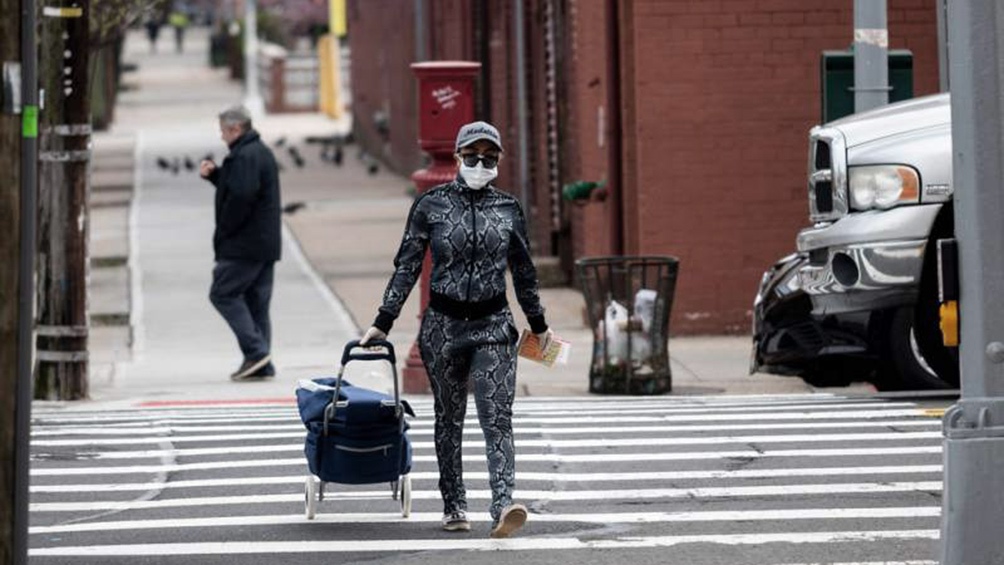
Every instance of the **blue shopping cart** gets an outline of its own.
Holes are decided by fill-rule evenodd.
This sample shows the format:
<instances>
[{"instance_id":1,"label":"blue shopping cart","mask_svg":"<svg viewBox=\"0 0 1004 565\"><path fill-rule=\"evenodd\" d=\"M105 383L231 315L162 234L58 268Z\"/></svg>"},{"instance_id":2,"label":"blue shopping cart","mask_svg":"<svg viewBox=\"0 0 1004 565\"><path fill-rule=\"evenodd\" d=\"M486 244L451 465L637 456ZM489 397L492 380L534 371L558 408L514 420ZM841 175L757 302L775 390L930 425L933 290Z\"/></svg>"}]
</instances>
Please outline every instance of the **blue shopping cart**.
<instances>
[{"instance_id":1,"label":"blue shopping cart","mask_svg":"<svg viewBox=\"0 0 1004 565\"><path fill-rule=\"evenodd\" d=\"M324 499L325 483L336 483L355 485L390 482L392 498L400 501L402 516L409 517L411 508L411 482L412 448L406 433L408 426L405 415L415 416L409 404L401 399L397 379L396 358L392 344L382 340L368 343L365 349L360 348L359 341L354 339L345 346L339 371L336 378L322 378L300 381L296 392L299 411L307 432L304 450L310 473L306 478L305 493L305 513L308 520L315 517L318 503ZM394 383L394 396L365 388L353 386L343 379L345 367L353 361L385 361L391 364Z\"/></svg>"}]
</instances>

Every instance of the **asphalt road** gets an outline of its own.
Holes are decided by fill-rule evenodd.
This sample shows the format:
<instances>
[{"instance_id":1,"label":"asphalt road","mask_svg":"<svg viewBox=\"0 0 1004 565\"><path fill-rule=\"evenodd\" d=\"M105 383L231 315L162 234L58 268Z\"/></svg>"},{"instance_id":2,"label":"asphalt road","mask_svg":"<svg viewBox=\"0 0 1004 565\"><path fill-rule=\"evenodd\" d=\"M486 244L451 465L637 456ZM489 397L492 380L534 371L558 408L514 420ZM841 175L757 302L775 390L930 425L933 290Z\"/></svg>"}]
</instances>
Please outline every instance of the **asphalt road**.
<instances>
[{"instance_id":1,"label":"asphalt road","mask_svg":"<svg viewBox=\"0 0 1004 565\"><path fill-rule=\"evenodd\" d=\"M483 445L475 415L470 412L465 437L465 466L473 529L465 534L441 532L430 401L420 398L412 402L419 414L408 433L414 445L412 515L404 519L388 484L353 486L329 484L315 520L304 517L304 430L293 404L164 407L121 410L38 409L34 412L30 552L32 564L208 564L453 563L766 565L836 563L885 563L934 564L937 558L942 484L940 411L950 402L804 396L517 399L518 498L532 510L526 527L509 540L489 540L488 499Z\"/></svg>"}]
</instances>

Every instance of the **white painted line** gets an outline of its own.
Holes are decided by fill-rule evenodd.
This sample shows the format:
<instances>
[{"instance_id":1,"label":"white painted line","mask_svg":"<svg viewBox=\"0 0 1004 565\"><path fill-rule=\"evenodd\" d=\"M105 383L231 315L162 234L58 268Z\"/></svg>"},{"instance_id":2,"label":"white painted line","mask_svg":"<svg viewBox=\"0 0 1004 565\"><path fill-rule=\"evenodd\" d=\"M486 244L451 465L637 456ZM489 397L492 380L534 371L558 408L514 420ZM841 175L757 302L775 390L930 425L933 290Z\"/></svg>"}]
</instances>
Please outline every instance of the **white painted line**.
<instances>
[{"instance_id":1,"label":"white painted line","mask_svg":"<svg viewBox=\"0 0 1004 565\"><path fill-rule=\"evenodd\" d=\"M808 412L786 413L744 414L688 414L617 416L604 417L593 415L573 417L546 417L516 416L513 421L517 424L593 424L626 423L744 421L764 422L773 420L786 421L809 420L876 420L907 417L920 418L930 421L940 421L921 409L890 409L886 410L858 410L847 412ZM250 415L237 418L233 415L202 416L189 418L176 418L156 420L139 418L126 421L118 418L78 420L78 424L99 425L106 427L125 427L139 424L153 426L175 424L199 424L229 423L237 419L256 422L302 422L296 414L287 412L283 415ZM407 419L413 427L431 427L434 423L432 414ZM465 421L465 425L478 425L477 415L469 414ZM32 426L37 429L43 429L52 424L35 421ZM60 420L59 425L72 424L74 420ZM615 411L615 415L631 411Z\"/></svg>"},{"instance_id":2,"label":"white painted line","mask_svg":"<svg viewBox=\"0 0 1004 565\"><path fill-rule=\"evenodd\" d=\"M837 476L908 474L936 474L944 472L942 465L913 465L907 466L846 467L773 469L762 469L727 471L702 470L692 471L673 471L574 473L518 472L516 477L521 483L535 481L565 483L701 480L721 480ZM143 491L155 489L171 489L303 484L306 475L300 474L292 476L270 476L171 481L166 483L155 482L137 483L32 485L29 492L39 494L95 492L120 492ZM413 472L408 475L415 481L422 480L436 481L440 478L438 472ZM488 480L487 472L468 472L463 473L466 480Z\"/></svg>"},{"instance_id":3,"label":"white painted line","mask_svg":"<svg viewBox=\"0 0 1004 565\"><path fill-rule=\"evenodd\" d=\"M870 562L845 562L824 564L819 562L813 563L805 563L777 564L780 565L939 565L938 561L926 560L910 560L908 561L892 561Z\"/></svg>"},{"instance_id":4,"label":"white painted line","mask_svg":"<svg viewBox=\"0 0 1004 565\"><path fill-rule=\"evenodd\" d=\"M803 495L872 494L898 492L941 492L943 481L811 484L795 484L747 487L726 487L643 489L555 491L531 490L517 491L518 498L555 501L637 500L672 499L696 499L746 497L765 497ZM280 503L303 501L303 493L289 494L259 494L244 496L199 497L158 500L31 503L31 512L88 512L104 510L149 509ZM338 500L391 499L386 488L377 491L327 492L324 498ZM439 490L417 490L412 493L412 500L441 500ZM468 499L491 499L491 491L471 489L468 493Z\"/></svg>"},{"instance_id":5,"label":"white painted line","mask_svg":"<svg viewBox=\"0 0 1004 565\"><path fill-rule=\"evenodd\" d=\"M858 457L873 456L886 458L896 455L941 455L942 449L940 444L931 446L864 448L765 450L700 451L696 452L662 453L592 454L571 455L550 453L518 455L518 463L536 462L557 463L600 463L715 460L720 459L749 459L798 457L802 458L819 457ZM40 468L37 463L32 465L30 472L31 476L112 475L140 473L177 472L185 471L263 467L296 466L306 468L306 460L302 457L297 458L189 463L168 466L158 465L123 466L116 467ZM480 454L468 454L463 457L464 462L470 464L484 464L484 456ZM436 463L435 455L413 456L413 463ZM107 459L114 459L113 454L108 454Z\"/></svg>"},{"instance_id":6,"label":"white painted line","mask_svg":"<svg viewBox=\"0 0 1004 565\"><path fill-rule=\"evenodd\" d=\"M831 434L793 434L738 436L673 437L665 438L618 438L614 443L608 438L586 439L524 439L517 442L520 447L587 448L598 447L614 448L687 445L716 445L734 443L802 443L884 441L903 441L943 439L942 431L923 431L919 432L890 432ZM111 445L141 445L166 441L172 444L211 442L243 442L274 439L305 439L306 431L292 432L245 434L227 434L184 436L157 436L142 438L84 438L60 440L35 440L31 442L33 447L106 446ZM413 449L434 449L434 441L412 441ZM262 447L280 447L276 446L245 446L251 452ZM237 448L228 448L220 453L237 452ZM288 449L299 449L303 447L290 445ZM472 441L469 446L480 445Z\"/></svg>"},{"instance_id":7,"label":"white painted line","mask_svg":"<svg viewBox=\"0 0 1004 565\"><path fill-rule=\"evenodd\" d=\"M682 406L676 404L658 405L650 407L631 405L598 408L588 405L572 408L546 405L534 410L523 410L514 406L514 412L521 416L534 416L545 415L553 417L563 416L627 414L699 414L775 412L779 411L802 412L820 411L833 412L866 409L879 411L908 408L914 408L915 414L922 415L923 411L911 402L879 403L870 401L838 404L799 403L790 405ZM168 414L148 414L133 412L119 416L106 413L75 418L67 413L55 413L50 418L60 423L91 421L117 421L126 419L140 421L162 420L166 417L181 419L192 417L213 417L225 420L232 417L249 418L264 416L289 415L294 418L298 413L294 406L265 410L256 405L247 409L237 409L231 406L198 412L190 411ZM431 405L424 406L410 400L420 419L432 419ZM44 424L50 416L38 416L35 423Z\"/></svg>"},{"instance_id":8,"label":"white painted line","mask_svg":"<svg viewBox=\"0 0 1004 565\"><path fill-rule=\"evenodd\" d=\"M530 514L530 521L544 523L625 524L714 522L855 519L928 518L941 516L941 508L936 506L921 507L875 508L775 509L769 510L675 512L609 513L555 514ZM191 528L206 528L293 525L306 523L305 517L298 515L266 515L262 516L226 516L207 518L136 520L109 522L93 522L30 528L29 534L45 534ZM413 513L406 519L391 513L342 513L318 514L312 522L331 524L383 524L438 523L442 518L441 513ZM491 522L491 517L486 513L468 513L468 519L474 522Z\"/></svg>"},{"instance_id":9,"label":"white painted line","mask_svg":"<svg viewBox=\"0 0 1004 565\"><path fill-rule=\"evenodd\" d=\"M592 549L619 549L669 547L692 544L711 544L735 546L760 545L776 543L801 544L856 543L914 539L937 540L940 535L940 530L929 530L858 531L757 534L691 535L648 537L634 537L594 540L558 537L535 538L529 537L502 539L426 539L354 541L350 540L323 541L305 540L282 542L224 542L157 544L105 545L29 549L29 557L75 556L90 557L205 555L338 553L375 552L379 553L458 550L469 551L514 551Z\"/></svg>"},{"instance_id":10,"label":"white painted line","mask_svg":"<svg viewBox=\"0 0 1004 565\"><path fill-rule=\"evenodd\" d=\"M134 363L142 359L145 346L146 333L144 319L143 278L142 274L139 238L139 210L142 200L144 178L142 173L143 169L143 161L144 139L142 129L135 133L136 138L134 150L134 179L133 196L130 206L128 223L129 227L129 256L127 261L130 275L130 324L132 332L131 351L131 359L128 363Z\"/></svg>"},{"instance_id":11,"label":"white painted line","mask_svg":"<svg viewBox=\"0 0 1004 565\"><path fill-rule=\"evenodd\" d=\"M296 263L311 282L335 315L341 330L353 335L358 334L360 329L344 305L324 282L310 263L303 252L299 242L287 225L283 220L282 225L282 239L287 244Z\"/></svg>"},{"instance_id":12,"label":"white painted line","mask_svg":"<svg viewBox=\"0 0 1004 565\"><path fill-rule=\"evenodd\" d=\"M837 404L849 402L879 404L886 404L890 401L876 398L835 396L829 393L811 393L786 395L766 395L642 396L573 396L551 397L518 397L513 408L517 411L524 409L560 409L601 407L610 408L621 406L630 407L639 404L655 406L680 407L750 406L764 404L791 404L800 403L810 405ZM243 410L260 410L270 406L274 409L295 410L293 393L287 401L268 404L204 406L159 405L128 409L105 410L98 404L82 407L72 403L44 405L33 411L33 416L52 417L86 416L99 414L108 415L142 415L148 418L157 418L175 413L200 413L213 414L221 410L237 412ZM432 401L427 395L407 398L414 407L432 407Z\"/></svg>"},{"instance_id":13,"label":"white painted line","mask_svg":"<svg viewBox=\"0 0 1004 565\"><path fill-rule=\"evenodd\" d=\"M816 422L771 424L759 423L727 425L611 426L537 428L514 427L515 434L534 435L602 434L623 433L631 434L642 433L676 433L722 431L763 430L779 430L848 428L907 427L941 427L941 420L932 418L924 419L853 422ZM141 435L145 436L190 433L273 431L304 431L303 423L292 424L234 425L204 426L174 425L158 427L111 427L85 428L73 426L45 427L32 432L32 437L60 437L80 435L112 436ZM433 434L433 428L413 428L408 431L409 436ZM478 428L465 427L464 434L482 436L482 431Z\"/></svg>"}]
</instances>

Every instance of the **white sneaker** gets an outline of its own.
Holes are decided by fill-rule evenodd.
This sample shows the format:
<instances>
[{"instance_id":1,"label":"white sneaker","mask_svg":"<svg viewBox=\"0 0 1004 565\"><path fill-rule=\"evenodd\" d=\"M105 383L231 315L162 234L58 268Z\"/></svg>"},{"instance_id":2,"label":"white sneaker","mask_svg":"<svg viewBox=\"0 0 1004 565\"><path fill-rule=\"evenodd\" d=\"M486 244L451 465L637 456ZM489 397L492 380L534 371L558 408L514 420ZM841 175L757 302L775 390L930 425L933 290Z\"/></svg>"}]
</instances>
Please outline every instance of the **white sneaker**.
<instances>
[{"instance_id":1,"label":"white sneaker","mask_svg":"<svg viewBox=\"0 0 1004 565\"><path fill-rule=\"evenodd\" d=\"M505 538L509 536L524 525L527 519L528 515L526 507L521 504L512 504L504 509L501 514L498 522L490 533L490 538Z\"/></svg>"},{"instance_id":2,"label":"white sneaker","mask_svg":"<svg viewBox=\"0 0 1004 565\"><path fill-rule=\"evenodd\" d=\"M443 515L442 522L443 529L447 531L456 532L470 531L470 524L464 511L459 510L448 514Z\"/></svg>"}]
</instances>

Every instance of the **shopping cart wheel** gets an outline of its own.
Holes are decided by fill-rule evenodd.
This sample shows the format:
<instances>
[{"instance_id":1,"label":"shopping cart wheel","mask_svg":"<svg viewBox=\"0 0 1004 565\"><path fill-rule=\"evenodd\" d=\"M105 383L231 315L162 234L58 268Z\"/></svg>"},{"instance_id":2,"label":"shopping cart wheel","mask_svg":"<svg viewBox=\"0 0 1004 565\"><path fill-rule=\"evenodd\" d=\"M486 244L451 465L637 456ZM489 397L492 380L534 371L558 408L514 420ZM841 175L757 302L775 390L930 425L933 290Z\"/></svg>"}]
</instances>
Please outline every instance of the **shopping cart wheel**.
<instances>
[{"instance_id":1,"label":"shopping cart wheel","mask_svg":"<svg viewBox=\"0 0 1004 565\"><path fill-rule=\"evenodd\" d=\"M399 481L395 480L390 482L390 485L392 497L393 500L398 500Z\"/></svg>"},{"instance_id":2,"label":"shopping cart wheel","mask_svg":"<svg viewBox=\"0 0 1004 565\"><path fill-rule=\"evenodd\" d=\"M409 518L411 511L411 503L412 487L411 478L409 475L405 475L400 478L400 497L402 512L402 516L405 518Z\"/></svg>"},{"instance_id":3,"label":"shopping cart wheel","mask_svg":"<svg viewBox=\"0 0 1004 565\"><path fill-rule=\"evenodd\" d=\"M313 476L308 475L305 482L305 514L307 519L311 520L315 518L318 501L317 497L318 485Z\"/></svg>"}]
</instances>

